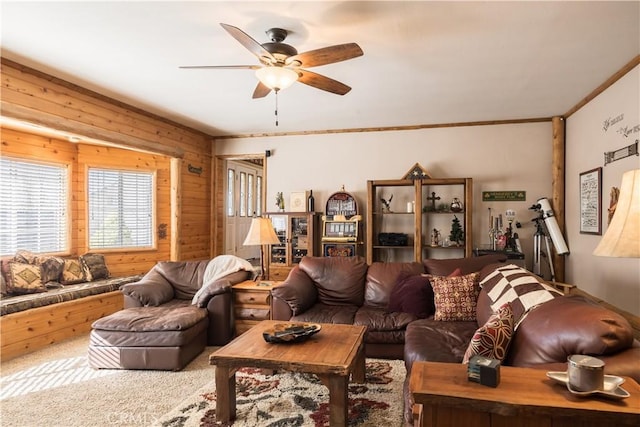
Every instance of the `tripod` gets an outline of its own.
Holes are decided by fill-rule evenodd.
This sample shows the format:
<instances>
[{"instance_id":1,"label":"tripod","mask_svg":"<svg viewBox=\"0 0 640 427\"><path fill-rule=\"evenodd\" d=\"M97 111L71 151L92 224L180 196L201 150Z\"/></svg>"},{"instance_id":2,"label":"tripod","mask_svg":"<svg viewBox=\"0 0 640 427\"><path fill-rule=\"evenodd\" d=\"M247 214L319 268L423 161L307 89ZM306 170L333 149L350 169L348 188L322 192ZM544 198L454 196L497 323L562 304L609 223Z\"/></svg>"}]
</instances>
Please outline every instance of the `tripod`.
<instances>
[{"instance_id":1,"label":"tripod","mask_svg":"<svg viewBox=\"0 0 640 427\"><path fill-rule=\"evenodd\" d=\"M533 219L536 225L536 231L534 235L534 249L533 270L534 274L542 277L541 270L541 258L543 257L547 258L551 276L550 280L555 281L555 273L551 256L549 241L550 239L546 233L544 228L542 215L540 217ZM546 249L546 253L542 251L542 240L544 239Z\"/></svg>"}]
</instances>

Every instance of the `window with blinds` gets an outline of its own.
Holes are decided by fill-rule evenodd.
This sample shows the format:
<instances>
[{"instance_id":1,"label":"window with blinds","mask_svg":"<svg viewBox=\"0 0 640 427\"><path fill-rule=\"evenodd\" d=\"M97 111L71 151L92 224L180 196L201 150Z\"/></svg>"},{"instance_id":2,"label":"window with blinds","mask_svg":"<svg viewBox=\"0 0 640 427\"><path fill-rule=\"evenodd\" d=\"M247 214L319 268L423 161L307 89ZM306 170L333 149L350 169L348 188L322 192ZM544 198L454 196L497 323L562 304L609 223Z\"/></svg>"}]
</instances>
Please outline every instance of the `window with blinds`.
<instances>
[{"instance_id":1,"label":"window with blinds","mask_svg":"<svg viewBox=\"0 0 640 427\"><path fill-rule=\"evenodd\" d=\"M89 168L88 179L89 249L127 248L140 248L153 246L154 179L155 175L151 172L138 172L93 168Z\"/></svg>"},{"instance_id":2,"label":"window with blinds","mask_svg":"<svg viewBox=\"0 0 640 427\"><path fill-rule=\"evenodd\" d=\"M46 164L3 157L0 160L0 255L10 255L21 249L39 253L69 252L67 235L69 228L67 211L69 199L68 172L67 165Z\"/></svg>"}]
</instances>

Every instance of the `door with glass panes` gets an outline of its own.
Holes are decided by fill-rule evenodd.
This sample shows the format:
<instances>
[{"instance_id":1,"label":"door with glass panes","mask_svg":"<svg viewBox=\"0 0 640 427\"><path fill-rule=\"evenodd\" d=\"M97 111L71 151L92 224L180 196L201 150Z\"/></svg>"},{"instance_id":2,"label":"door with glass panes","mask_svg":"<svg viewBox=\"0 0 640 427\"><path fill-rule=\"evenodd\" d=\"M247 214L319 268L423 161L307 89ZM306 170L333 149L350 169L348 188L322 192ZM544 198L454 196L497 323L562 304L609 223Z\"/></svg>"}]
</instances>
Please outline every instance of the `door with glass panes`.
<instances>
[{"instance_id":1,"label":"door with glass panes","mask_svg":"<svg viewBox=\"0 0 640 427\"><path fill-rule=\"evenodd\" d=\"M228 160L226 170L225 197L225 254L230 254L246 259L260 259L260 246L244 246L243 243L250 227L251 220L254 215L260 216L262 202L261 198L263 182L262 167L247 162Z\"/></svg>"}]
</instances>

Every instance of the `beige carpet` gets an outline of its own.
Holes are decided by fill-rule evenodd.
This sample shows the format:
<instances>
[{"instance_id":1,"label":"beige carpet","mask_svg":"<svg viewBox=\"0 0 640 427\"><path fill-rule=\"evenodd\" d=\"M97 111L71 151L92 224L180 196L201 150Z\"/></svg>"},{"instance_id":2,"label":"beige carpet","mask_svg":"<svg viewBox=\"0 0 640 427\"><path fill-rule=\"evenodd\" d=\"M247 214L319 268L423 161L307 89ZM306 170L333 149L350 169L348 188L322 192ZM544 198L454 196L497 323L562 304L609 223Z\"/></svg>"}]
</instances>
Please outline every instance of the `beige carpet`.
<instances>
[{"instance_id":1,"label":"beige carpet","mask_svg":"<svg viewBox=\"0 0 640 427\"><path fill-rule=\"evenodd\" d=\"M208 356L216 347L209 347L183 370L179 372L149 371L95 370L89 368L86 359L88 335L72 339L4 363L0 367L0 426L5 427L13 426L26 427L52 427L147 426L154 424L161 417L214 378L214 368L208 364Z\"/></svg>"}]
</instances>

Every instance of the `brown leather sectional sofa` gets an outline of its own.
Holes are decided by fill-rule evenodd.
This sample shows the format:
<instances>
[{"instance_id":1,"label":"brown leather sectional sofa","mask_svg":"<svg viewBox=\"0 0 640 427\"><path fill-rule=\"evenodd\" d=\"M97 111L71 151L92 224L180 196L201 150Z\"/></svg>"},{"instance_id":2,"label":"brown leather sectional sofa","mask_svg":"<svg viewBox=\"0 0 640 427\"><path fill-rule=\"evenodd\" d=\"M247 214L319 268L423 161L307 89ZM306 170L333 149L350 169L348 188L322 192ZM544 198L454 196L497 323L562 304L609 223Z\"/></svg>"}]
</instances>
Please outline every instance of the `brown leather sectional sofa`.
<instances>
[{"instance_id":1,"label":"brown leather sectional sofa","mask_svg":"<svg viewBox=\"0 0 640 427\"><path fill-rule=\"evenodd\" d=\"M365 339L367 357L403 358L408 372L405 387L405 419L410 424L412 400L407 384L414 361L431 361L460 363L475 331L484 324L492 313L486 293L481 289L478 297L475 321L435 321L433 314L423 319L409 313L389 312L387 308L391 294L400 274L431 274L437 276L446 276L458 269L460 274L479 272L479 281L502 265L495 262L504 260L491 255L482 257L448 260L426 260L422 263L374 263L369 266L360 258L304 258L283 283L272 290L272 311L274 319L326 323L343 323L364 325L369 328ZM640 342L634 340L632 327L625 318L582 297L567 295L555 298L530 311L514 333L503 364L561 371L566 369L567 356L574 354L590 354L605 361L607 374L630 376L640 382Z\"/></svg>"},{"instance_id":2,"label":"brown leather sectional sofa","mask_svg":"<svg viewBox=\"0 0 640 427\"><path fill-rule=\"evenodd\" d=\"M180 370L205 349L205 345L224 345L232 339L234 332L232 293L232 285L248 279L252 273L248 271L237 271L206 284L202 281L209 261L159 262L140 281L122 286L121 290L124 295L124 309L93 322L88 357L90 366L97 369L135 369ZM192 301L198 293L197 301Z\"/></svg>"}]
</instances>

